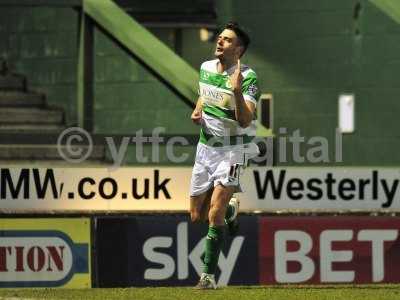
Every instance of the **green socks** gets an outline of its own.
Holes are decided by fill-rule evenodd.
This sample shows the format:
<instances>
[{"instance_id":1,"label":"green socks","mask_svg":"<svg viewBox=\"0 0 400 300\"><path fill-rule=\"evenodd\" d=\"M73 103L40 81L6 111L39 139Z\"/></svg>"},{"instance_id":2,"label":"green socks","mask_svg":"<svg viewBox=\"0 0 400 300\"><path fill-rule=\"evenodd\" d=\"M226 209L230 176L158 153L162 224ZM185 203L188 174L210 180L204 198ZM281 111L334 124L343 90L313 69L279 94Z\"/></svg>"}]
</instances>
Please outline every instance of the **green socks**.
<instances>
[{"instance_id":1,"label":"green socks","mask_svg":"<svg viewBox=\"0 0 400 300\"><path fill-rule=\"evenodd\" d=\"M206 238L206 242L205 249L202 259L204 263L204 273L209 274L215 274L217 268L220 251L224 241L224 226L212 226L210 225L208 229L208 233ZM225 221L229 220L235 213L235 209L233 205L228 204L227 207L225 217Z\"/></svg>"},{"instance_id":2,"label":"green socks","mask_svg":"<svg viewBox=\"0 0 400 300\"><path fill-rule=\"evenodd\" d=\"M213 226L209 225L208 232L206 239L205 251L204 260L204 273L211 274L215 274L217 268L220 251L223 243L224 233L223 226Z\"/></svg>"}]
</instances>

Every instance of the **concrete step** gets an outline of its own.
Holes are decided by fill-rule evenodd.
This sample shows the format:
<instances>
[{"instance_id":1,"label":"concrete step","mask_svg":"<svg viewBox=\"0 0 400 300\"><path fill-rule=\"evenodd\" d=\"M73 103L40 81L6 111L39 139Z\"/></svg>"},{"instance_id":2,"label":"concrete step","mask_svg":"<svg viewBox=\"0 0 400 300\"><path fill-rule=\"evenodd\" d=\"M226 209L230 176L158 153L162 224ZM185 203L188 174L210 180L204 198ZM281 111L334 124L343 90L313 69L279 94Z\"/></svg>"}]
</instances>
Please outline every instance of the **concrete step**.
<instances>
[{"instance_id":1,"label":"concrete step","mask_svg":"<svg viewBox=\"0 0 400 300\"><path fill-rule=\"evenodd\" d=\"M25 78L21 75L19 75L7 73L8 74L0 74L0 90L15 90L24 91L26 86L25 82L26 82Z\"/></svg>"},{"instance_id":2,"label":"concrete step","mask_svg":"<svg viewBox=\"0 0 400 300\"><path fill-rule=\"evenodd\" d=\"M44 95L36 93L29 92L25 93L20 91L0 91L0 107L31 107L35 106L37 107L41 107L45 105L45 99Z\"/></svg>"},{"instance_id":3,"label":"concrete step","mask_svg":"<svg viewBox=\"0 0 400 300\"><path fill-rule=\"evenodd\" d=\"M57 145L0 145L0 160L63 160L63 157L59 153ZM101 145L95 145L92 149L91 155L86 159L89 161L96 160L103 161L105 158L105 147ZM86 153L88 146L82 146L83 153ZM62 149L64 153L69 153L63 145ZM78 157L72 157L75 158L80 158Z\"/></svg>"},{"instance_id":4,"label":"concrete step","mask_svg":"<svg viewBox=\"0 0 400 300\"><path fill-rule=\"evenodd\" d=\"M20 124L0 124L0 134L5 133L32 133L30 134L41 133L50 134L61 133L66 127L61 125L55 124L32 124L28 125Z\"/></svg>"},{"instance_id":5,"label":"concrete step","mask_svg":"<svg viewBox=\"0 0 400 300\"><path fill-rule=\"evenodd\" d=\"M0 124L25 124L23 125L32 124L62 124L64 120L64 115L63 111L59 109L47 108L40 109L40 108L0 108Z\"/></svg>"}]
</instances>

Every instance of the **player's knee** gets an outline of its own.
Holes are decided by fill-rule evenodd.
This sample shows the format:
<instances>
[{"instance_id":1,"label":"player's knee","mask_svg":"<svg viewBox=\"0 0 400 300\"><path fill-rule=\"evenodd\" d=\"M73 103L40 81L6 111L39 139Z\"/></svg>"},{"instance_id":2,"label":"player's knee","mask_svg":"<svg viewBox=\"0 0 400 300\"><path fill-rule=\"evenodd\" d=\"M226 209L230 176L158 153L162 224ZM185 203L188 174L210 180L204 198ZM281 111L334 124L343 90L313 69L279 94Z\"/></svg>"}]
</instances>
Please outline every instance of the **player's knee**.
<instances>
[{"instance_id":1,"label":"player's knee","mask_svg":"<svg viewBox=\"0 0 400 300\"><path fill-rule=\"evenodd\" d=\"M209 213L208 218L211 224L215 224L220 225L224 223L224 212L222 208L218 206L213 206L212 208L211 206Z\"/></svg>"}]
</instances>

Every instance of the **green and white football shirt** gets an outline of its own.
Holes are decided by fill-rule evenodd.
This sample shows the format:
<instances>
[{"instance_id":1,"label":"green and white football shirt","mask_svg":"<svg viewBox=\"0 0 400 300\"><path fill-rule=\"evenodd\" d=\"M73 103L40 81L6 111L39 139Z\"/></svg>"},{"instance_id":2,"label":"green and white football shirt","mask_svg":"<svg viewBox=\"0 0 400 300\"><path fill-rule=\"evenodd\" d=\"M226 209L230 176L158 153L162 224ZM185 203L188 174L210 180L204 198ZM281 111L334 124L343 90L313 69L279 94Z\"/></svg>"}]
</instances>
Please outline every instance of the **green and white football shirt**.
<instances>
[{"instance_id":1,"label":"green and white football shirt","mask_svg":"<svg viewBox=\"0 0 400 300\"><path fill-rule=\"evenodd\" d=\"M236 145L250 142L256 133L255 118L248 127L242 128L236 120L235 115L235 101L234 96L229 78L236 69L236 65L220 74L217 70L218 59L215 60L207 61L202 64L200 71L199 94L203 102L202 125L200 136L200 143L207 144L213 146L221 146ZM243 77L242 90L244 100L257 104L260 94L256 75L254 71L245 65L241 65L241 72Z\"/></svg>"}]
</instances>

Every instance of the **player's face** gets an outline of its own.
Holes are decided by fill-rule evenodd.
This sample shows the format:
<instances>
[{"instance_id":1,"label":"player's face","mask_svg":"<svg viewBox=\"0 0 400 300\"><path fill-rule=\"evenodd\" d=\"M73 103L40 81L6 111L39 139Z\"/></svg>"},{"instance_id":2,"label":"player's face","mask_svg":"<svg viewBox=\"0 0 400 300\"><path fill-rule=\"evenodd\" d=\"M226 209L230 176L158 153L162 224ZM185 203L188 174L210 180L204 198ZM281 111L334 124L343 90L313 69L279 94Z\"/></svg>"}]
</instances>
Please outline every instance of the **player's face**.
<instances>
[{"instance_id":1,"label":"player's face","mask_svg":"<svg viewBox=\"0 0 400 300\"><path fill-rule=\"evenodd\" d=\"M242 48L240 45L238 38L233 30L226 29L221 32L217 39L215 53L214 53L216 57L220 59L236 61L238 59L239 59Z\"/></svg>"}]
</instances>

